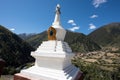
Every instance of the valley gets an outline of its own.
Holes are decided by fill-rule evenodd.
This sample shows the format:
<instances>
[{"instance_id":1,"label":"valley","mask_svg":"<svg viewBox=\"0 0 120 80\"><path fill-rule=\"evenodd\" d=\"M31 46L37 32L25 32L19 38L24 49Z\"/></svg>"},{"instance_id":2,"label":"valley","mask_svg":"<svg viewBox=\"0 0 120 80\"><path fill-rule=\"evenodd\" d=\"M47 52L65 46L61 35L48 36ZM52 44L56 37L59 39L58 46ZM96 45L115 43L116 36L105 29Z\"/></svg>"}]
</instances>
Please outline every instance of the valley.
<instances>
[{"instance_id":1,"label":"valley","mask_svg":"<svg viewBox=\"0 0 120 80\"><path fill-rule=\"evenodd\" d=\"M118 49L114 50L111 49L107 50L103 49L103 50L91 52L85 54L83 53L77 53L75 57L72 60L73 64L74 64L80 68L83 72L85 79L83 80L89 80L87 79L94 80L115 80L113 79L118 80L120 79L120 72L119 74L120 68L120 51Z\"/></svg>"}]
</instances>

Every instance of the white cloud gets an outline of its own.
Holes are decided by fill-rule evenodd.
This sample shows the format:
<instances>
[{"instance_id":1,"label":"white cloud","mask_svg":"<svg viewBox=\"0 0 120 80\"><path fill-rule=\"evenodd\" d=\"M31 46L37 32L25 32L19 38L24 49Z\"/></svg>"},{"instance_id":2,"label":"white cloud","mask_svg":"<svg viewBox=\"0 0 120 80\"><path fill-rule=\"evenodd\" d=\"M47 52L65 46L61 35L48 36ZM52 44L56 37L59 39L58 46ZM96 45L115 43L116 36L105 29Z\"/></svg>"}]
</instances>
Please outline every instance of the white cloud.
<instances>
[{"instance_id":1,"label":"white cloud","mask_svg":"<svg viewBox=\"0 0 120 80\"><path fill-rule=\"evenodd\" d=\"M74 31L79 29L81 27L76 26L75 27L69 28L69 30Z\"/></svg>"},{"instance_id":2,"label":"white cloud","mask_svg":"<svg viewBox=\"0 0 120 80\"><path fill-rule=\"evenodd\" d=\"M68 20L68 24L69 23L74 26L76 26L76 22L75 24L74 20Z\"/></svg>"},{"instance_id":3,"label":"white cloud","mask_svg":"<svg viewBox=\"0 0 120 80\"><path fill-rule=\"evenodd\" d=\"M76 26L76 23L72 23L73 26Z\"/></svg>"},{"instance_id":4,"label":"white cloud","mask_svg":"<svg viewBox=\"0 0 120 80\"><path fill-rule=\"evenodd\" d=\"M97 8L102 4L107 2L107 0L93 0L93 4L95 8Z\"/></svg>"},{"instance_id":5,"label":"white cloud","mask_svg":"<svg viewBox=\"0 0 120 80\"><path fill-rule=\"evenodd\" d=\"M16 29L14 28L9 29L12 31L13 31Z\"/></svg>"},{"instance_id":6,"label":"white cloud","mask_svg":"<svg viewBox=\"0 0 120 80\"><path fill-rule=\"evenodd\" d=\"M94 24L90 23L89 25L89 29L87 30L91 30L96 29L96 26Z\"/></svg>"},{"instance_id":7,"label":"white cloud","mask_svg":"<svg viewBox=\"0 0 120 80\"><path fill-rule=\"evenodd\" d=\"M74 23L74 20L68 20L68 23Z\"/></svg>"},{"instance_id":8,"label":"white cloud","mask_svg":"<svg viewBox=\"0 0 120 80\"><path fill-rule=\"evenodd\" d=\"M73 22L75 21L71 19L70 21L69 19L67 23L71 24L71 25L75 27L69 28L70 31L74 31L79 29L80 27L75 24L77 23Z\"/></svg>"},{"instance_id":9,"label":"white cloud","mask_svg":"<svg viewBox=\"0 0 120 80\"><path fill-rule=\"evenodd\" d=\"M99 16L97 15L93 14L95 15L90 16L90 18L93 18L91 19L96 18Z\"/></svg>"}]
</instances>

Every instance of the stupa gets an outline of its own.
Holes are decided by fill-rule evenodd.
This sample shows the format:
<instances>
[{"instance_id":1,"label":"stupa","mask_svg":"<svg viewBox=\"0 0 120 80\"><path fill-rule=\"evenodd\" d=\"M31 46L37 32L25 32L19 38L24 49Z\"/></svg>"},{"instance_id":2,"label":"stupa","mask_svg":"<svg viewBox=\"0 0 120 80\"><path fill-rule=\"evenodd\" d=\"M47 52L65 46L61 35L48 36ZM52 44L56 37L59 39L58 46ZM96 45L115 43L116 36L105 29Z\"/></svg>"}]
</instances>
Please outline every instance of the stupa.
<instances>
[{"instance_id":1,"label":"stupa","mask_svg":"<svg viewBox=\"0 0 120 80\"><path fill-rule=\"evenodd\" d=\"M38 47L36 51L31 52L31 54L35 59L35 65L27 69L21 70L21 72L17 74L15 74L14 79L15 80L80 80L81 75L80 70L71 63L71 59L74 55L74 54L69 46L67 42L64 42L65 34L66 34L66 30L61 26L60 19L60 14L61 14L60 10L60 6L59 3L56 7L56 12L54 21L51 27L49 27L48 32L48 41L43 41L41 45Z\"/></svg>"}]
</instances>

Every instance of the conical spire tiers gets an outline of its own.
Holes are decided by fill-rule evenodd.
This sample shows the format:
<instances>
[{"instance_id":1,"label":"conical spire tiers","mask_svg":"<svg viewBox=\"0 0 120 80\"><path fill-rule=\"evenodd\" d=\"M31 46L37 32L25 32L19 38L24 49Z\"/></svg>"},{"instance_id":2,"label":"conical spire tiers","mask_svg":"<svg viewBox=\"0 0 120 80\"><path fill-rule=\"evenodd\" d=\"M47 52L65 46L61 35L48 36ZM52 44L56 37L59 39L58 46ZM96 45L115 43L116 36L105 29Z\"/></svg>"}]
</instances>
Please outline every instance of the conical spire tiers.
<instances>
[{"instance_id":1,"label":"conical spire tiers","mask_svg":"<svg viewBox=\"0 0 120 80\"><path fill-rule=\"evenodd\" d=\"M54 21L52 25L57 28L62 28L60 20L60 13L61 15L60 9L60 5L58 3L56 7L56 12Z\"/></svg>"},{"instance_id":2,"label":"conical spire tiers","mask_svg":"<svg viewBox=\"0 0 120 80\"><path fill-rule=\"evenodd\" d=\"M60 41L63 41L65 37L66 32L64 28L61 26L60 17L61 11L60 10L60 6L61 5L57 4L56 9L55 17L54 21L52 25L52 27L56 29L56 39Z\"/></svg>"},{"instance_id":3,"label":"conical spire tiers","mask_svg":"<svg viewBox=\"0 0 120 80\"><path fill-rule=\"evenodd\" d=\"M61 14L60 10L60 6L61 5L57 4L56 9L56 13L57 13Z\"/></svg>"}]
</instances>

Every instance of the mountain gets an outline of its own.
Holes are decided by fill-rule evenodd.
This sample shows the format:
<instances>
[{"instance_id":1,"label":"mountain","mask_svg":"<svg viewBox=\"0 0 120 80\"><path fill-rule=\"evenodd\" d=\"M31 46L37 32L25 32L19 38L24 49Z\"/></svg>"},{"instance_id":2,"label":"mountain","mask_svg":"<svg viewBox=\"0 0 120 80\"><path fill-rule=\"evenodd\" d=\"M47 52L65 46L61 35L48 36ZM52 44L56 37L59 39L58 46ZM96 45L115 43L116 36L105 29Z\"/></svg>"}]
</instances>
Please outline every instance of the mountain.
<instances>
[{"instance_id":1,"label":"mountain","mask_svg":"<svg viewBox=\"0 0 120 80\"><path fill-rule=\"evenodd\" d=\"M109 46L114 47L120 47L120 23L110 23L112 24L105 25L94 31L87 36L92 39L94 41L101 46L105 47Z\"/></svg>"},{"instance_id":2,"label":"mountain","mask_svg":"<svg viewBox=\"0 0 120 80\"><path fill-rule=\"evenodd\" d=\"M93 51L100 50L101 49L99 45L98 45L93 41L87 37L87 36L82 33L73 32L69 31L67 31L65 39L66 43L67 41L68 43L69 44L73 51L74 52L84 52Z\"/></svg>"},{"instance_id":3,"label":"mountain","mask_svg":"<svg viewBox=\"0 0 120 80\"><path fill-rule=\"evenodd\" d=\"M87 37L87 36L81 33L79 33L67 31L65 39L66 43L67 41L68 43L72 49L74 53L75 52L85 52L98 50L102 49L98 46L100 45L98 45ZM43 42L41 41L46 41L47 39L47 31L43 31L45 32L40 33L26 39L26 41L30 44L32 44L30 45L36 48Z\"/></svg>"},{"instance_id":4,"label":"mountain","mask_svg":"<svg viewBox=\"0 0 120 80\"><path fill-rule=\"evenodd\" d=\"M19 37L15 34L10 31L4 27L0 25L0 59L1 57L4 61L5 59L6 65L6 67L9 66L13 67L17 67L22 65L28 62L34 61L34 59L30 56L30 52L34 50L34 48L30 46L27 42L24 41Z\"/></svg>"},{"instance_id":5,"label":"mountain","mask_svg":"<svg viewBox=\"0 0 120 80\"><path fill-rule=\"evenodd\" d=\"M23 40L27 40L26 39L35 35L35 33L27 33L29 34L25 33L21 33L23 34L18 34L20 38L22 38Z\"/></svg>"},{"instance_id":6,"label":"mountain","mask_svg":"<svg viewBox=\"0 0 120 80\"><path fill-rule=\"evenodd\" d=\"M44 31L44 32L30 36L26 36L22 37L24 34L24 33L19 35L22 39L29 43L29 44L35 48L36 48L43 42L41 41L46 41L47 39L47 31ZM22 36L21 37L21 35L22 35Z\"/></svg>"}]
</instances>

